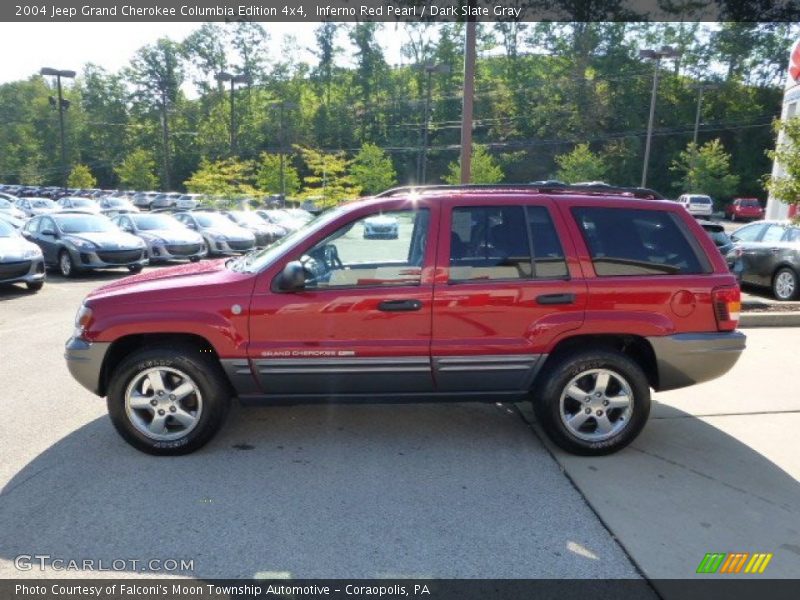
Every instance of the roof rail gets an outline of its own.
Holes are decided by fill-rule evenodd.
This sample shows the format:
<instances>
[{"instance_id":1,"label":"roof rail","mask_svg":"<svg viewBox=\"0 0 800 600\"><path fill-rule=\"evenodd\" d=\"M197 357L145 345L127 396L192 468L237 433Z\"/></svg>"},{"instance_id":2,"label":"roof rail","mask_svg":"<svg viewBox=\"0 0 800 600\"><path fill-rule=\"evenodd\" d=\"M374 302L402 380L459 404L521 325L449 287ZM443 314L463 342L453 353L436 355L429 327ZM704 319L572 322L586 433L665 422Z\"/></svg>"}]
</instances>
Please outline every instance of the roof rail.
<instances>
[{"instance_id":1,"label":"roof rail","mask_svg":"<svg viewBox=\"0 0 800 600\"><path fill-rule=\"evenodd\" d=\"M377 198L393 197L401 195L431 191L535 191L550 194L560 194L567 193L593 195L624 195L642 199L664 200L663 196L654 190L648 188L628 187L621 187L606 185L571 185L567 184L559 185L542 185L521 183L519 184L472 184L452 185L440 184L417 186L403 186L390 189L373 196Z\"/></svg>"}]
</instances>

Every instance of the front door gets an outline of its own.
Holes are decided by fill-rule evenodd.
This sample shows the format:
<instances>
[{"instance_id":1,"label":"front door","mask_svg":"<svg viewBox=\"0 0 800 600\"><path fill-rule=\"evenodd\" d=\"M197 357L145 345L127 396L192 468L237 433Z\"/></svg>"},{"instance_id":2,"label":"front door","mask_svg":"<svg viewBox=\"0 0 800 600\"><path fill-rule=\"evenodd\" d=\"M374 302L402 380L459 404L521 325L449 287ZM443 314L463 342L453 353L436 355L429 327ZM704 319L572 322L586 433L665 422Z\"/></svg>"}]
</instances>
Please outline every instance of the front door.
<instances>
[{"instance_id":1,"label":"front door","mask_svg":"<svg viewBox=\"0 0 800 600\"><path fill-rule=\"evenodd\" d=\"M430 361L432 286L435 249L427 240L436 223L436 210L427 208L410 208L381 213L360 214L332 231L321 232L323 237L310 247L283 261L300 260L305 267L306 285L301 291L287 292L271 291L269 282L258 280L265 289L255 291L251 307L249 355L252 369L257 374L264 394L281 396L296 395L324 397L355 394L392 395L425 392L433 389Z\"/></svg>"},{"instance_id":2,"label":"front door","mask_svg":"<svg viewBox=\"0 0 800 600\"><path fill-rule=\"evenodd\" d=\"M441 217L437 275L434 296L432 358L437 390L444 392L517 392L529 389L536 372L543 362L546 345L564 332L581 327L587 298L586 286L577 264L569 265L564 251L572 246L551 200L544 199L495 202L491 205L446 203Z\"/></svg>"}]
</instances>

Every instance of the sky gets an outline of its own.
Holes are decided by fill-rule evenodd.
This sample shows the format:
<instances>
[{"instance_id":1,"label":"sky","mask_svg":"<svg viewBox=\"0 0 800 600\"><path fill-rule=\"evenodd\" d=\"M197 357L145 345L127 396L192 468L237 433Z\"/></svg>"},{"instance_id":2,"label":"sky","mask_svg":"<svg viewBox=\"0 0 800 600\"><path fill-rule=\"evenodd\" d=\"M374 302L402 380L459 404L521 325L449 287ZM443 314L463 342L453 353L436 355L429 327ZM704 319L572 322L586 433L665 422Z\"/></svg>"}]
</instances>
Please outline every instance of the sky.
<instances>
[{"instance_id":1,"label":"sky","mask_svg":"<svg viewBox=\"0 0 800 600\"><path fill-rule=\"evenodd\" d=\"M162 37L169 37L179 42L202 24L194 22L113 23L84 23L80 22L62 23L0 23L0 41L4 55L0 63L0 83L24 79L38 72L42 66L79 71L86 62L96 63L110 71L115 71L127 64L137 49ZM263 23L265 28L271 35L272 59L279 56L281 41L285 34L295 35L301 50L299 59L313 64L317 60L306 49L315 45L313 30L317 23ZM399 46L404 37L385 28L380 40L385 49L387 61L392 64L400 61ZM340 45L345 46L346 40L342 39ZM352 53L343 53L346 57Z\"/></svg>"}]
</instances>

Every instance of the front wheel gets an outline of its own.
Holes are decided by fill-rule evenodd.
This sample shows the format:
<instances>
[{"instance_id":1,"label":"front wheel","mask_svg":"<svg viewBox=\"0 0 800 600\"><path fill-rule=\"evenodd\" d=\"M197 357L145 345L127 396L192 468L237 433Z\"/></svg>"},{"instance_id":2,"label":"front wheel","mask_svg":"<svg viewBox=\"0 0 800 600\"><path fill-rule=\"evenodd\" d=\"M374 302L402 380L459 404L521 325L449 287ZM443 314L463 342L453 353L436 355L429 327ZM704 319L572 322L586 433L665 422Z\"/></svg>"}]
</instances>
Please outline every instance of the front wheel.
<instances>
[{"instance_id":1,"label":"front wheel","mask_svg":"<svg viewBox=\"0 0 800 600\"><path fill-rule=\"evenodd\" d=\"M215 434L224 422L230 403L230 392L220 366L210 358L202 354L200 348L189 346L161 346L134 352L123 361L112 374L108 390L107 404L112 423L123 438L138 450L154 455L178 455L190 453L205 445Z\"/></svg>"},{"instance_id":2,"label":"front wheel","mask_svg":"<svg viewBox=\"0 0 800 600\"><path fill-rule=\"evenodd\" d=\"M43 287L44 283L43 279L38 281L28 282L27 281L26 286L29 291L35 292L41 290Z\"/></svg>"},{"instance_id":3,"label":"front wheel","mask_svg":"<svg viewBox=\"0 0 800 600\"><path fill-rule=\"evenodd\" d=\"M551 440L566 451L576 454L591 456L610 454L623 448L637 437L648 419L650 408L650 388L646 377L640 366L624 354L611 350L588 350L569 354L544 367L548 370L534 392L533 406L538 420Z\"/></svg>"},{"instance_id":4,"label":"front wheel","mask_svg":"<svg viewBox=\"0 0 800 600\"><path fill-rule=\"evenodd\" d=\"M63 249L59 255L58 265L61 275L66 278L73 277L76 273L76 269L69 251Z\"/></svg>"},{"instance_id":5,"label":"front wheel","mask_svg":"<svg viewBox=\"0 0 800 600\"><path fill-rule=\"evenodd\" d=\"M784 301L792 300L797 296L800 291L800 282L797 273L789 267L783 267L777 271L773 279L773 294L776 299Z\"/></svg>"},{"instance_id":6,"label":"front wheel","mask_svg":"<svg viewBox=\"0 0 800 600\"><path fill-rule=\"evenodd\" d=\"M139 264L133 264L135 265L130 265L128 266L128 270L132 273L136 274L141 272L143 268L143 265Z\"/></svg>"}]
</instances>

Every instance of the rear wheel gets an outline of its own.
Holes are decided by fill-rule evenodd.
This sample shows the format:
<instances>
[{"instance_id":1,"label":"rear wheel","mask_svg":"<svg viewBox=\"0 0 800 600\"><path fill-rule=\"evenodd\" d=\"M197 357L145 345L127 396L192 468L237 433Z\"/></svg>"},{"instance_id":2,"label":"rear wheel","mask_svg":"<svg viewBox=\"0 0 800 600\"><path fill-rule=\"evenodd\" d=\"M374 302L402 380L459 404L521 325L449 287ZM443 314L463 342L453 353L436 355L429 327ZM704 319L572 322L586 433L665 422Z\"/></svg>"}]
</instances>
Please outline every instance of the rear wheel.
<instances>
[{"instance_id":1,"label":"rear wheel","mask_svg":"<svg viewBox=\"0 0 800 600\"><path fill-rule=\"evenodd\" d=\"M38 291L42 289L44 284L44 280L39 280L41 281L27 282L26 281L26 286L28 290L33 291Z\"/></svg>"},{"instance_id":2,"label":"rear wheel","mask_svg":"<svg viewBox=\"0 0 800 600\"><path fill-rule=\"evenodd\" d=\"M648 419L650 408L650 390L646 376L638 364L622 353L610 350L586 350L565 355L547 367L547 372L534 394L533 405L537 418L552 441L569 452L582 455L604 455L620 450L636 438Z\"/></svg>"},{"instance_id":3,"label":"rear wheel","mask_svg":"<svg viewBox=\"0 0 800 600\"><path fill-rule=\"evenodd\" d=\"M193 346L163 346L135 352L123 361L113 372L108 389L107 405L113 424L122 437L138 450L155 455L178 455L193 452L208 442L220 428L227 414L230 403L230 393L220 366Z\"/></svg>"},{"instance_id":4,"label":"rear wheel","mask_svg":"<svg viewBox=\"0 0 800 600\"><path fill-rule=\"evenodd\" d=\"M783 267L776 272L773 278L773 286L772 284L773 294L776 299L786 301L795 299L800 291L800 281L796 272L788 267Z\"/></svg>"}]
</instances>

